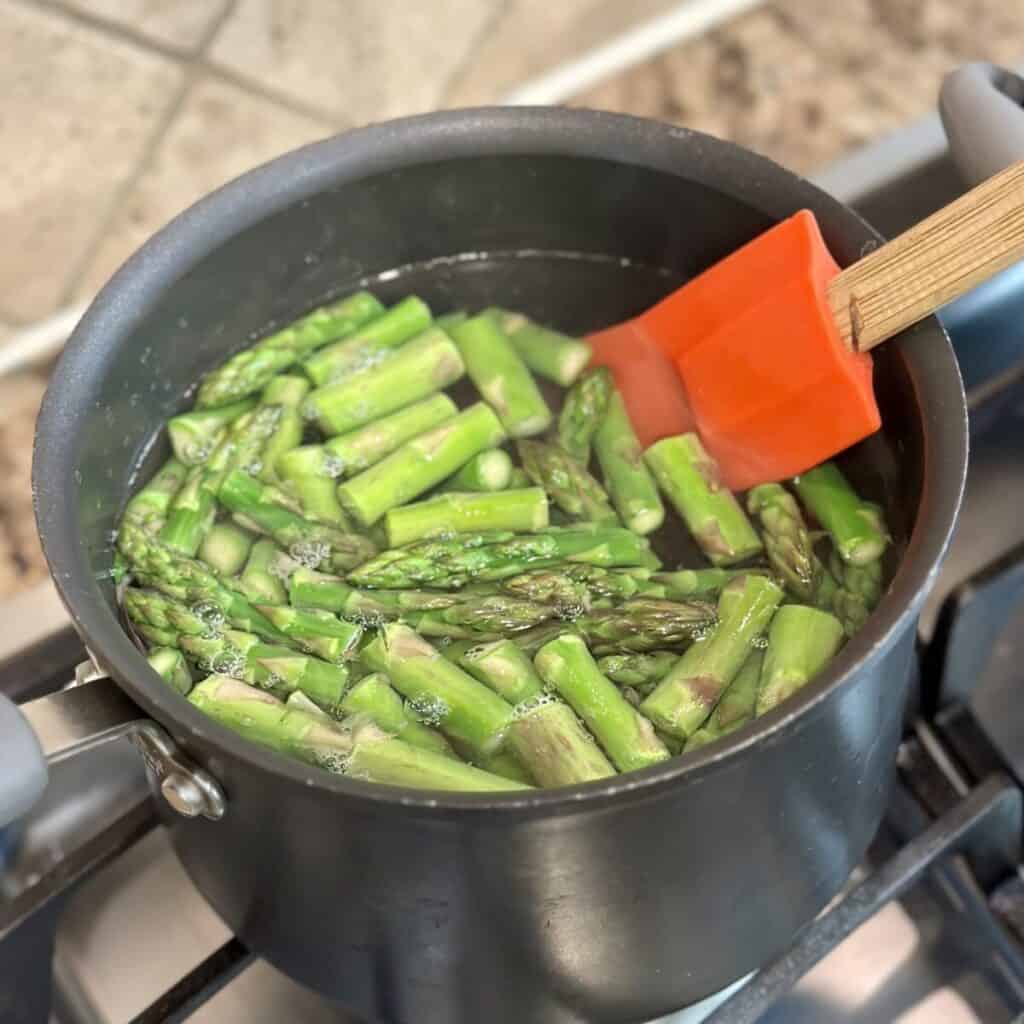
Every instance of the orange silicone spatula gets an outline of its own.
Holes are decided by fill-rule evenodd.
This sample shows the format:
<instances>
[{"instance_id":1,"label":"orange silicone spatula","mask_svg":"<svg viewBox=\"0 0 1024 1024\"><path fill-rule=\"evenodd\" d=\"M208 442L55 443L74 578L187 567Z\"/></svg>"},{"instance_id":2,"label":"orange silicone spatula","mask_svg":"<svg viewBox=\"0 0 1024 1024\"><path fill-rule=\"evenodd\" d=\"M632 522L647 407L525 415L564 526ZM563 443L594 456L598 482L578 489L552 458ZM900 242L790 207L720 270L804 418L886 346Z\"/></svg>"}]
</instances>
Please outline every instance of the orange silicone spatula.
<instances>
[{"instance_id":1,"label":"orange silicone spatula","mask_svg":"<svg viewBox=\"0 0 1024 1024\"><path fill-rule=\"evenodd\" d=\"M842 271L829 253L812 212L804 210L782 222L698 276L639 317L595 334L596 362L616 362L601 355L617 349L619 367L632 346L657 347L678 370L695 424L730 487L737 490L801 473L876 431L882 423L873 393L871 350L1024 256L1024 162L1012 166ZM641 391L630 387L623 393L631 414L645 418L644 444L676 431L672 424L653 424ZM622 369L612 366L621 388Z\"/></svg>"}]
</instances>

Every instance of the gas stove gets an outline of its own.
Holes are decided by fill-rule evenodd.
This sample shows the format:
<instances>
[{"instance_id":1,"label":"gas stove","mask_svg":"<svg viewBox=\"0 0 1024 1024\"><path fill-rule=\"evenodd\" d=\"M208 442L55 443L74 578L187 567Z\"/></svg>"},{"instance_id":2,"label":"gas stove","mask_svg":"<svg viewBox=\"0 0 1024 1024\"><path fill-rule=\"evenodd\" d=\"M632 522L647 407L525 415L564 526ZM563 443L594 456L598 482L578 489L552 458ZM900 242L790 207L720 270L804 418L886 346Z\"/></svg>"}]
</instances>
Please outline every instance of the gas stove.
<instances>
[{"instance_id":1,"label":"gas stove","mask_svg":"<svg viewBox=\"0 0 1024 1024\"><path fill-rule=\"evenodd\" d=\"M868 854L843 891L779 961L662 1024L829 1024L891 1022L906 1024L1004 1024L1024 1020L1024 879L1021 850L1024 767L1024 712L1016 695L1024 670L1024 308L1024 267L1017 267L947 311L944 317L964 369L971 407L972 457L961 524L935 590L922 616L918 684L907 716L888 816ZM297 985L251 955L210 910L184 874L157 819L138 753L124 739L54 768L45 798L18 830L0 834L0 1024L109 1024L178 1021L357 1024L356 1018ZM820 183L892 235L954 197L963 188L941 144L937 119L931 119L822 173ZM4 607L6 638L0 645L0 691L24 701L65 684L86 656L48 585Z\"/></svg>"}]
</instances>

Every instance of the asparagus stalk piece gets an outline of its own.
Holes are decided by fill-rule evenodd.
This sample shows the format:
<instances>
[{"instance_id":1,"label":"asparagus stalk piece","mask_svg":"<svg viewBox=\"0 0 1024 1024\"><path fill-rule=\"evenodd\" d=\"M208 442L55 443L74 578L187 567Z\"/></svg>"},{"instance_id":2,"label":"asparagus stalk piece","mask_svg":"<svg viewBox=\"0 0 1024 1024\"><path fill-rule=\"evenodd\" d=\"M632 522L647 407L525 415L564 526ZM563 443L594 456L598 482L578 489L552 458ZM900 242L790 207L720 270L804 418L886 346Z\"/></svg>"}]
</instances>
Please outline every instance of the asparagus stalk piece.
<instances>
[{"instance_id":1,"label":"asparagus stalk piece","mask_svg":"<svg viewBox=\"0 0 1024 1024\"><path fill-rule=\"evenodd\" d=\"M594 609L574 620L573 627L599 655L626 651L647 652L667 647L683 646L706 635L716 621L715 608L703 601L674 602L651 598L634 598L614 608Z\"/></svg>"},{"instance_id":2,"label":"asparagus stalk piece","mask_svg":"<svg viewBox=\"0 0 1024 1024\"><path fill-rule=\"evenodd\" d=\"M685 751L691 751L731 733L754 718L765 652L754 648L750 653L733 681L724 692L719 702L705 724L690 736L685 745Z\"/></svg>"},{"instance_id":3,"label":"asparagus stalk piece","mask_svg":"<svg viewBox=\"0 0 1024 1024\"><path fill-rule=\"evenodd\" d=\"M603 487L587 470L584 466L558 446L538 441L523 440L518 443L518 451L524 470L533 482L547 491L553 501L571 517L608 525L618 525L618 518Z\"/></svg>"},{"instance_id":4,"label":"asparagus stalk piece","mask_svg":"<svg viewBox=\"0 0 1024 1024\"><path fill-rule=\"evenodd\" d=\"M381 622L399 619L406 614L447 608L461 601L461 595L404 590L381 590L361 591L351 587L340 577L298 567L292 572L289 579L289 601L294 607L314 608L336 613L342 617L359 622L377 624Z\"/></svg>"},{"instance_id":5,"label":"asparagus stalk piece","mask_svg":"<svg viewBox=\"0 0 1024 1024\"><path fill-rule=\"evenodd\" d=\"M217 409L201 409L178 415L169 420L167 426L169 439L176 457L188 467L202 464L226 435L228 426L240 417L253 409L256 404L255 399L246 398Z\"/></svg>"},{"instance_id":6,"label":"asparagus stalk piece","mask_svg":"<svg viewBox=\"0 0 1024 1024\"><path fill-rule=\"evenodd\" d=\"M437 328L430 328L383 362L346 377L336 383L319 387L310 394L304 407L308 416L316 421L326 435L337 435L346 433L438 392L462 376L465 369L458 350L450 338Z\"/></svg>"},{"instance_id":7,"label":"asparagus stalk piece","mask_svg":"<svg viewBox=\"0 0 1024 1024\"><path fill-rule=\"evenodd\" d=\"M195 556L203 538L213 523L216 513L216 495L203 484L207 473L202 465L190 469L183 485L171 501L166 518L158 534L159 540L168 546L188 556Z\"/></svg>"},{"instance_id":8,"label":"asparagus stalk piece","mask_svg":"<svg viewBox=\"0 0 1024 1024\"><path fill-rule=\"evenodd\" d=\"M132 626L141 638L145 640L150 647L176 647L182 639L178 632L170 628L156 627L144 622L132 619Z\"/></svg>"},{"instance_id":9,"label":"asparagus stalk piece","mask_svg":"<svg viewBox=\"0 0 1024 1024\"><path fill-rule=\"evenodd\" d=\"M154 669L168 685L178 693L184 696L188 694L192 687L192 677L183 655L180 650L172 647L157 647L151 650L147 660Z\"/></svg>"},{"instance_id":10,"label":"asparagus stalk piece","mask_svg":"<svg viewBox=\"0 0 1024 1024\"><path fill-rule=\"evenodd\" d=\"M262 643L257 635L241 631L229 630L213 636L191 635L182 635L179 642L180 648L201 672L228 675L265 688L278 688L276 682L271 684L271 673L258 663L258 657L276 654L286 655L295 654L292 649L278 645Z\"/></svg>"},{"instance_id":11,"label":"asparagus stalk piece","mask_svg":"<svg viewBox=\"0 0 1024 1024\"><path fill-rule=\"evenodd\" d=\"M825 667L838 650L843 640L843 627L837 618L823 611L807 605L784 605L777 611L768 632L768 642L757 700L756 714L761 715L771 711L808 682Z\"/></svg>"},{"instance_id":12,"label":"asparagus stalk piece","mask_svg":"<svg viewBox=\"0 0 1024 1024\"><path fill-rule=\"evenodd\" d=\"M287 606L258 605L256 609L266 616L280 632L289 637L299 640L315 637L325 637L342 641L342 656L352 655L362 637L362 628L357 624L342 620L329 612L313 609L300 609Z\"/></svg>"},{"instance_id":13,"label":"asparagus stalk piece","mask_svg":"<svg viewBox=\"0 0 1024 1024\"><path fill-rule=\"evenodd\" d=\"M413 746L452 756L451 747L442 735L434 729L424 725L407 711L401 697L390 684L386 676L380 673L372 673L357 682L345 695L341 703L342 710L349 715L362 714L368 716L379 728Z\"/></svg>"},{"instance_id":14,"label":"asparagus stalk piece","mask_svg":"<svg viewBox=\"0 0 1024 1024\"><path fill-rule=\"evenodd\" d=\"M287 689L302 692L327 713L333 715L340 710L345 689L348 683L348 670L342 665L333 664L312 656L289 652L268 656L256 656L256 661L269 673L272 680L282 680Z\"/></svg>"},{"instance_id":15,"label":"asparagus stalk piece","mask_svg":"<svg viewBox=\"0 0 1024 1024\"><path fill-rule=\"evenodd\" d=\"M652 581L651 571L641 568L607 569L589 565L562 564L549 569L531 570L502 581L500 587L506 592L538 602L555 604L566 617L578 615L581 610L588 610L596 602L607 599L620 601L635 597L667 597L667 587Z\"/></svg>"},{"instance_id":16,"label":"asparagus stalk piece","mask_svg":"<svg viewBox=\"0 0 1024 1024\"><path fill-rule=\"evenodd\" d=\"M283 581L275 570L286 556L272 540L264 538L256 541L251 550L236 587L248 598L258 603L279 605L286 603L287 597Z\"/></svg>"},{"instance_id":17,"label":"asparagus stalk piece","mask_svg":"<svg viewBox=\"0 0 1024 1024\"><path fill-rule=\"evenodd\" d=\"M668 758L669 752L655 734L652 726L625 699L614 684L602 675L582 639L574 634L564 634L542 647L535 657L535 665L539 674L581 717L619 771L631 771L650 766Z\"/></svg>"},{"instance_id":18,"label":"asparagus stalk piece","mask_svg":"<svg viewBox=\"0 0 1024 1024\"><path fill-rule=\"evenodd\" d=\"M555 382L564 387L570 387L590 360L591 354L590 346L585 342L537 324L521 314L496 309L490 311L497 319L499 327L507 336L530 370Z\"/></svg>"},{"instance_id":19,"label":"asparagus stalk piece","mask_svg":"<svg viewBox=\"0 0 1024 1024\"><path fill-rule=\"evenodd\" d=\"M533 777L511 749L504 749L484 759L481 763L481 767L485 770L506 779L513 780L526 785L532 786L534 782Z\"/></svg>"},{"instance_id":20,"label":"asparagus stalk piece","mask_svg":"<svg viewBox=\"0 0 1024 1024\"><path fill-rule=\"evenodd\" d=\"M125 509L123 518L155 534L162 527L170 504L184 483L188 474L188 467L175 457L170 457L157 472L129 501Z\"/></svg>"},{"instance_id":21,"label":"asparagus stalk piece","mask_svg":"<svg viewBox=\"0 0 1024 1024\"><path fill-rule=\"evenodd\" d=\"M467 319L468 315L465 311L453 311L453 312L437 317L435 322L438 327L447 332L450 332L451 328L463 322Z\"/></svg>"},{"instance_id":22,"label":"asparagus stalk piece","mask_svg":"<svg viewBox=\"0 0 1024 1024\"><path fill-rule=\"evenodd\" d=\"M796 499L783 487L776 483L767 483L751 489L747 496L747 510L760 519L764 546L769 562L786 585L802 600L811 600L817 588L817 577L820 564L814 552L811 538Z\"/></svg>"},{"instance_id":23,"label":"asparagus stalk piece","mask_svg":"<svg viewBox=\"0 0 1024 1024\"><path fill-rule=\"evenodd\" d=\"M229 474L220 488L219 496L222 503L234 513L237 521L273 538L297 560L307 564L328 564L337 569L346 569L361 564L377 550L369 539L353 533L347 533L325 524L311 523L298 514L274 502L270 493L271 487L238 470Z\"/></svg>"},{"instance_id":24,"label":"asparagus stalk piece","mask_svg":"<svg viewBox=\"0 0 1024 1024\"><path fill-rule=\"evenodd\" d=\"M715 566L732 565L762 551L761 541L735 497L721 482L717 464L704 448L696 434L684 434L658 441L648 449L645 457L660 486L686 523L697 544Z\"/></svg>"},{"instance_id":25,"label":"asparagus stalk piece","mask_svg":"<svg viewBox=\"0 0 1024 1024\"><path fill-rule=\"evenodd\" d=\"M507 486L508 489L519 489L531 486L532 482L525 472L519 466L513 466Z\"/></svg>"},{"instance_id":26,"label":"asparagus stalk piece","mask_svg":"<svg viewBox=\"0 0 1024 1024\"><path fill-rule=\"evenodd\" d=\"M669 651L653 651L649 653L631 653L607 655L599 659L598 666L602 673L619 685L634 687L641 691L648 691L664 677L678 659L679 655Z\"/></svg>"},{"instance_id":27,"label":"asparagus stalk piece","mask_svg":"<svg viewBox=\"0 0 1024 1024\"><path fill-rule=\"evenodd\" d=\"M864 565L880 558L888 542L888 536L878 508L859 497L834 462L827 462L794 478L793 482L802 501L830 535L843 562L854 565Z\"/></svg>"},{"instance_id":28,"label":"asparagus stalk piece","mask_svg":"<svg viewBox=\"0 0 1024 1024\"><path fill-rule=\"evenodd\" d=\"M384 552L349 574L348 580L357 585L375 587L410 588L422 585L445 589L457 589L474 580L500 580L520 574L528 569L557 565L566 561L607 567L641 565L649 558L650 548L646 541L625 529L582 524L574 528L552 528L532 535L517 535L505 532L469 534L450 540L423 541L401 549Z\"/></svg>"},{"instance_id":29,"label":"asparagus stalk piece","mask_svg":"<svg viewBox=\"0 0 1024 1024\"><path fill-rule=\"evenodd\" d=\"M519 438L543 432L551 423L552 415L528 368L499 325L496 316L485 312L452 327L451 333L457 344L468 373L482 396L495 411L509 436Z\"/></svg>"},{"instance_id":30,"label":"asparagus stalk piece","mask_svg":"<svg viewBox=\"0 0 1024 1024\"><path fill-rule=\"evenodd\" d=\"M507 743L541 787L553 787L587 782L616 775L615 770L593 738L580 722L573 710L561 701L543 697L519 708L509 730Z\"/></svg>"},{"instance_id":31,"label":"asparagus stalk piece","mask_svg":"<svg viewBox=\"0 0 1024 1024\"><path fill-rule=\"evenodd\" d=\"M386 673L394 686L410 703L411 708L423 721L437 726L450 738L469 751L473 760L482 760L497 752L502 745L506 730L512 719L512 707L484 685L444 658L428 643L405 625L388 623L362 651L362 660L369 668Z\"/></svg>"},{"instance_id":32,"label":"asparagus stalk piece","mask_svg":"<svg viewBox=\"0 0 1024 1024\"><path fill-rule=\"evenodd\" d=\"M425 636L486 639L530 629L554 616L557 610L551 607L505 595L466 595L465 599L443 609L420 611L403 611L399 617Z\"/></svg>"},{"instance_id":33,"label":"asparagus stalk piece","mask_svg":"<svg viewBox=\"0 0 1024 1024\"><path fill-rule=\"evenodd\" d=\"M589 463L592 439L604 417L614 386L612 374L605 366L588 370L569 390L565 397L559 417L557 429L558 444L571 456L584 465Z\"/></svg>"},{"instance_id":34,"label":"asparagus stalk piece","mask_svg":"<svg viewBox=\"0 0 1024 1024\"><path fill-rule=\"evenodd\" d=\"M302 711L329 722L334 722L333 717L325 712L314 702L301 691L297 690L287 696L285 702L286 706L290 709Z\"/></svg>"},{"instance_id":35,"label":"asparagus stalk piece","mask_svg":"<svg viewBox=\"0 0 1024 1024\"><path fill-rule=\"evenodd\" d=\"M235 355L205 377L199 389L197 404L200 408L220 407L261 390L276 375L287 369L313 350L348 334L380 314L382 307L374 296L366 292L359 292L340 301L313 311Z\"/></svg>"},{"instance_id":36,"label":"asparagus stalk piece","mask_svg":"<svg viewBox=\"0 0 1024 1024\"><path fill-rule=\"evenodd\" d=\"M830 608L842 623L847 636L852 636L863 624L880 599L882 588L882 564L880 560L857 565L843 562L837 554L833 553L831 565L831 573L837 584L830 596L830 604L825 608Z\"/></svg>"},{"instance_id":37,"label":"asparagus stalk piece","mask_svg":"<svg viewBox=\"0 0 1024 1024\"><path fill-rule=\"evenodd\" d=\"M267 439L262 452L262 465L258 477L266 483L278 483L277 463L282 455L301 444L304 431L304 423L300 409L310 389L310 383L303 377L292 375L280 375L269 381L262 393L262 404L280 409L275 428Z\"/></svg>"},{"instance_id":38,"label":"asparagus stalk piece","mask_svg":"<svg viewBox=\"0 0 1024 1024\"><path fill-rule=\"evenodd\" d=\"M219 575L227 577L236 575L245 565L254 543L253 536L233 523L224 522L212 524L199 546L199 558Z\"/></svg>"},{"instance_id":39,"label":"asparagus stalk piece","mask_svg":"<svg viewBox=\"0 0 1024 1024\"><path fill-rule=\"evenodd\" d=\"M405 443L381 461L338 487L338 497L346 511L364 526L372 525L391 509L409 502L442 481L474 455L501 442L504 436L501 426L493 412L484 403L477 403L439 426Z\"/></svg>"},{"instance_id":40,"label":"asparagus stalk piece","mask_svg":"<svg viewBox=\"0 0 1024 1024\"><path fill-rule=\"evenodd\" d=\"M650 576L652 584L661 585L664 589L663 596L673 599L685 599L693 597L710 598L716 597L727 585L737 578L752 572L757 574L768 575L767 570L749 569L734 570L711 568L713 569L685 570L655 573Z\"/></svg>"},{"instance_id":41,"label":"asparagus stalk piece","mask_svg":"<svg viewBox=\"0 0 1024 1024\"><path fill-rule=\"evenodd\" d=\"M530 661L520 648L511 640L504 638L493 642L474 646L457 659L459 665L512 705L540 696L543 691L543 684Z\"/></svg>"},{"instance_id":42,"label":"asparagus stalk piece","mask_svg":"<svg viewBox=\"0 0 1024 1024\"><path fill-rule=\"evenodd\" d=\"M834 600L839 588L839 583L829 568L823 565L819 559L817 569L817 585L811 602L817 607L828 612L834 611Z\"/></svg>"},{"instance_id":43,"label":"asparagus stalk piece","mask_svg":"<svg viewBox=\"0 0 1024 1024\"><path fill-rule=\"evenodd\" d=\"M593 437L594 448L603 474L603 478L622 521L631 529L640 534L647 534L658 528L664 520L664 508L655 483L644 461L643 450L633 428L621 396L614 389L609 396L605 412Z\"/></svg>"},{"instance_id":44,"label":"asparagus stalk piece","mask_svg":"<svg viewBox=\"0 0 1024 1024\"><path fill-rule=\"evenodd\" d=\"M547 497L543 489L535 487L528 489L490 493L445 493L428 500L391 509L386 513L385 522L389 547L397 547L429 537L443 537L461 533L474 533L484 530L504 530L516 532L530 532L548 527L548 508Z\"/></svg>"},{"instance_id":45,"label":"asparagus stalk piece","mask_svg":"<svg viewBox=\"0 0 1024 1024\"><path fill-rule=\"evenodd\" d=\"M209 635L223 628L225 622L223 614L219 608L211 603L198 603L191 608L157 591L130 587L125 590L122 599L125 612L134 624L143 624L160 629L172 631L178 634Z\"/></svg>"},{"instance_id":46,"label":"asparagus stalk piece","mask_svg":"<svg viewBox=\"0 0 1024 1024\"><path fill-rule=\"evenodd\" d=\"M329 456L324 445L306 445L293 448L280 456L277 463L278 475L285 489L295 496L302 508L304 514L313 519L344 529L349 525L336 495L337 479L341 472L339 461Z\"/></svg>"},{"instance_id":47,"label":"asparagus stalk piece","mask_svg":"<svg viewBox=\"0 0 1024 1024\"><path fill-rule=\"evenodd\" d=\"M508 488L513 468L511 457L502 449L494 448L475 455L441 485L444 491L466 492L496 492Z\"/></svg>"},{"instance_id":48,"label":"asparagus stalk piece","mask_svg":"<svg viewBox=\"0 0 1024 1024\"><path fill-rule=\"evenodd\" d=\"M302 367L317 387L339 380L346 375L354 373L387 357L391 351L427 329L432 321L428 306L415 296L410 296L384 312L378 308L377 315L341 340L322 349L305 360Z\"/></svg>"},{"instance_id":49,"label":"asparagus stalk piece","mask_svg":"<svg viewBox=\"0 0 1024 1024\"><path fill-rule=\"evenodd\" d=\"M719 600L720 621L707 637L687 650L641 705L640 710L661 730L684 741L705 723L725 690L734 679L747 658L753 645L768 626L783 595L781 588L766 576L748 575L730 585Z\"/></svg>"}]
</instances>

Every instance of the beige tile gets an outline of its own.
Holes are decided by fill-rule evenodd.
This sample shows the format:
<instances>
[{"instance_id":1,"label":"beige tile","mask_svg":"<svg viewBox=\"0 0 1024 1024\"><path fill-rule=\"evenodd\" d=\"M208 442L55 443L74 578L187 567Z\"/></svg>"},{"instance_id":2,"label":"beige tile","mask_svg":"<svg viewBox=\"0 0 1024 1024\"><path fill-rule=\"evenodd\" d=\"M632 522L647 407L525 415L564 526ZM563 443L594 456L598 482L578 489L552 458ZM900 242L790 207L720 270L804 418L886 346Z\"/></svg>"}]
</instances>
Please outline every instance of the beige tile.
<instances>
[{"instance_id":1,"label":"beige tile","mask_svg":"<svg viewBox=\"0 0 1024 1024\"><path fill-rule=\"evenodd\" d=\"M0 306L16 317L28 320L42 317L53 309L65 286L65 281L94 235L114 195L136 167L146 143L179 83L181 71L172 63L111 40L56 16L0 1L0 111L0 239Z\"/></svg>"},{"instance_id":2,"label":"beige tile","mask_svg":"<svg viewBox=\"0 0 1024 1024\"><path fill-rule=\"evenodd\" d=\"M513 0L504 4L503 12L473 51L444 95L445 106L462 106L496 102L512 89L611 41L626 31L678 5L678 0L576 0Z\"/></svg>"},{"instance_id":3,"label":"beige tile","mask_svg":"<svg viewBox=\"0 0 1024 1024\"><path fill-rule=\"evenodd\" d=\"M156 152L152 163L129 195L89 267L81 286L81 298L86 298L108 279L124 259L167 221L198 198L241 173L281 153L332 133L331 125L298 115L222 81L206 78L200 81L189 95Z\"/></svg>"},{"instance_id":4,"label":"beige tile","mask_svg":"<svg viewBox=\"0 0 1024 1024\"><path fill-rule=\"evenodd\" d=\"M242 0L223 28L212 49L212 58L236 72L357 124L425 110L437 106L449 81L503 0L408 0L347 0L343 3L318 0Z\"/></svg>"},{"instance_id":5,"label":"beige tile","mask_svg":"<svg viewBox=\"0 0 1024 1024\"><path fill-rule=\"evenodd\" d=\"M228 0L64 0L67 6L124 27L178 49L193 50L199 46L226 8Z\"/></svg>"}]
</instances>

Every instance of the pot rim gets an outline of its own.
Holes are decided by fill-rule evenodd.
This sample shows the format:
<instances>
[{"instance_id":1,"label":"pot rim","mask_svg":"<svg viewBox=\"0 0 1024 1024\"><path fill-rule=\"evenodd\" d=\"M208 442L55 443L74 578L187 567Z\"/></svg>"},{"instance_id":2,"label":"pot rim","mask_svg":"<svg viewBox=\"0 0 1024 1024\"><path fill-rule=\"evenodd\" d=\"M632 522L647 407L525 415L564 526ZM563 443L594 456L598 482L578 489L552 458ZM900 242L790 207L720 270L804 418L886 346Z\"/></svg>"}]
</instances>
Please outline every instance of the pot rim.
<instances>
[{"instance_id":1,"label":"pot rim","mask_svg":"<svg viewBox=\"0 0 1024 1024\"><path fill-rule=\"evenodd\" d=\"M654 796L684 780L696 780L762 742L776 742L815 716L810 712L884 654L915 616L934 581L954 528L966 478L967 409L959 370L945 331L933 316L905 333L896 343L918 398L924 441L924 472L920 507L901 563L881 603L824 674L772 712L714 744L650 768L601 781L549 790L471 795L400 788L358 781L309 767L256 746L213 721L166 687L125 633L100 589L82 544L78 505L63 496L75 493L76 421L83 413L74 399L77 380L105 373L110 338L130 335L176 280L227 239L282 209L331 187L409 165L483 155L560 155L638 165L703 182L723 193L758 205L766 214L781 219L803 205L855 219L866 242L880 238L860 217L808 182L762 156L700 132L636 117L582 109L482 107L416 116L361 128L297 149L240 176L186 209L133 254L96 297L70 338L49 383L37 423L33 465L34 503L42 545L55 585L85 643L140 706L178 736L187 735L221 748L256 773L262 771L389 809L437 814L500 810L538 815L599 809L620 798Z\"/></svg>"}]
</instances>

